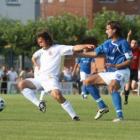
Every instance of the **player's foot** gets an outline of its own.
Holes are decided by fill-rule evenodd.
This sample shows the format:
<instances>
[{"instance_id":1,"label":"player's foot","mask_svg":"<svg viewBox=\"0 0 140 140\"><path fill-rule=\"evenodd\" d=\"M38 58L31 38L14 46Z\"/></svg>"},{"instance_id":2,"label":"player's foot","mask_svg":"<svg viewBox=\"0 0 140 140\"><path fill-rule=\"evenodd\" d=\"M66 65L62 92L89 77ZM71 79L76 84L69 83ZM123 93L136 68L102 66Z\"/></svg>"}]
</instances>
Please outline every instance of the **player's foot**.
<instances>
[{"instance_id":1,"label":"player's foot","mask_svg":"<svg viewBox=\"0 0 140 140\"><path fill-rule=\"evenodd\" d=\"M125 100L124 105L127 105L129 103L126 101Z\"/></svg>"},{"instance_id":2,"label":"player's foot","mask_svg":"<svg viewBox=\"0 0 140 140\"><path fill-rule=\"evenodd\" d=\"M99 108L95 117L95 120L100 119L98 118L102 117L102 115L109 112L109 108L107 106L104 108L100 109Z\"/></svg>"},{"instance_id":3,"label":"player's foot","mask_svg":"<svg viewBox=\"0 0 140 140\"><path fill-rule=\"evenodd\" d=\"M46 105L45 101L40 101L39 108L39 110L43 112L43 113L46 112Z\"/></svg>"},{"instance_id":4,"label":"player's foot","mask_svg":"<svg viewBox=\"0 0 140 140\"><path fill-rule=\"evenodd\" d=\"M83 94L82 95L82 99L87 99L87 95Z\"/></svg>"},{"instance_id":5,"label":"player's foot","mask_svg":"<svg viewBox=\"0 0 140 140\"><path fill-rule=\"evenodd\" d=\"M112 121L115 122L124 121L124 118L118 117L118 116Z\"/></svg>"},{"instance_id":6,"label":"player's foot","mask_svg":"<svg viewBox=\"0 0 140 140\"><path fill-rule=\"evenodd\" d=\"M80 121L80 118L78 116L74 116L76 117L73 117L73 121Z\"/></svg>"}]
</instances>

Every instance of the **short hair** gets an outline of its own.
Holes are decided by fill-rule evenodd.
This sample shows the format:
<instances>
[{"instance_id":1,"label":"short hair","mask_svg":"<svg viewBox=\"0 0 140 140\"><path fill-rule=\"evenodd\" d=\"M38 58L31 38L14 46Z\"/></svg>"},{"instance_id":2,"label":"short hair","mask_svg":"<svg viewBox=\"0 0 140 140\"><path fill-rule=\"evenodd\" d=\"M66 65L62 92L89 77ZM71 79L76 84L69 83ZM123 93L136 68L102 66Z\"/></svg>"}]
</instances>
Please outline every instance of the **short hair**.
<instances>
[{"instance_id":1,"label":"short hair","mask_svg":"<svg viewBox=\"0 0 140 140\"><path fill-rule=\"evenodd\" d=\"M40 32L35 35L36 39L40 37L44 39L45 39L45 40L49 45L53 45L54 41L53 42L53 37L52 36L48 31L44 30L45 31Z\"/></svg>"},{"instance_id":2,"label":"short hair","mask_svg":"<svg viewBox=\"0 0 140 140\"><path fill-rule=\"evenodd\" d=\"M110 20L112 21L108 21L106 25L110 25L111 29L116 29L116 35L120 36L118 37L123 37L122 28L119 22L115 20Z\"/></svg>"}]
</instances>

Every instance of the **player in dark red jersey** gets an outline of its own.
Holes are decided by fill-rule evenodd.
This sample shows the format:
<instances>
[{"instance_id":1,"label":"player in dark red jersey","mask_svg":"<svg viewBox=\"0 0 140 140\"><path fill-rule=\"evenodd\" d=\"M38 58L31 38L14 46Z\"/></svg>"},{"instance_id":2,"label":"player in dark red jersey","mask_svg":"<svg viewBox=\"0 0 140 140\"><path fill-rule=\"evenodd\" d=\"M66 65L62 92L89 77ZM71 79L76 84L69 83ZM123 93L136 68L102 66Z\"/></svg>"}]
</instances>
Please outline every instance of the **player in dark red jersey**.
<instances>
[{"instance_id":1,"label":"player in dark red jersey","mask_svg":"<svg viewBox=\"0 0 140 140\"><path fill-rule=\"evenodd\" d=\"M138 46L138 41L134 39L132 39L130 44L134 60L134 62L131 66L130 77L130 81L126 84L125 89L125 100L124 105L128 104L128 98L130 90L131 89L133 90L137 88L138 76L139 61L140 57L140 48ZM130 42L130 37L132 33L132 31L129 31L127 38L127 41Z\"/></svg>"}]
</instances>

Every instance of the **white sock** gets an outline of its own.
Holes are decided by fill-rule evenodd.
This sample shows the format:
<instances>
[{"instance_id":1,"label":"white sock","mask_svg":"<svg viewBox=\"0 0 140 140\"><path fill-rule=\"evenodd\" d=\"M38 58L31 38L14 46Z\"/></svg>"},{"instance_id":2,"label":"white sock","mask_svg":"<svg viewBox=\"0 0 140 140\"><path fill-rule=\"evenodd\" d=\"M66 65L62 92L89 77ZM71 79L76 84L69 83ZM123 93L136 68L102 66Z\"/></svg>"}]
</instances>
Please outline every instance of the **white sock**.
<instances>
[{"instance_id":1,"label":"white sock","mask_svg":"<svg viewBox=\"0 0 140 140\"><path fill-rule=\"evenodd\" d=\"M42 101L46 92L44 90L42 91L41 91L40 95L40 99L38 100Z\"/></svg>"},{"instance_id":2,"label":"white sock","mask_svg":"<svg viewBox=\"0 0 140 140\"><path fill-rule=\"evenodd\" d=\"M69 101L67 100L62 104L61 105L63 108L71 117L72 118L76 116L76 114L71 105Z\"/></svg>"},{"instance_id":3,"label":"white sock","mask_svg":"<svg viewBox=\"0 0 140 140\"><path fill-rule=\"evenodd\" d=\"M37 106L39 106L40 101L37 99L34 93L31 89L27 88L26 88L21 91L24 96L33 103Z\"/></svg>"}]
</instances>

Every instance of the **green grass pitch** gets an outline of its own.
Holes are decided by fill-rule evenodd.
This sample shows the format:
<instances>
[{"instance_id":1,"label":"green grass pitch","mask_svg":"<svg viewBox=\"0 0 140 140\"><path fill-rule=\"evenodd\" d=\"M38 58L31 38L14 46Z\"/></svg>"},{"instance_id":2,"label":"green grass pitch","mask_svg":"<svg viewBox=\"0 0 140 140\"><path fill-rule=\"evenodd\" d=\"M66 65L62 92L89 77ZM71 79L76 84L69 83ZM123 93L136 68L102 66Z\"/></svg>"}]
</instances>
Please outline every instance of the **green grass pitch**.
<instances>
[{"instance_id":1,"label":"green grass pitch","mask_svg":"<svg viewBox=\"0 0 140 140\"><path fill-rule=\"evenodd\" d=\"M110 109L109 113L105 114L103 117L98 120L94 120L95 113L98 107L94 100L89 95L87 100L82 100L80 95L63 95L69 100L77 114L80 117L81 121L77 122L73 121L70 117L54 99L49 95L45 95L45 99L47 102L47 112L45 113L40 112L38 108L26 99L23 95L19 94L9 94L5 95L1 94L0 97L4 98L6 102L6 107L0 114L0 140L140 140L140 96L130 95L129 100L129 104L125 106L123 104L123 110L125 121L116 123L112 122L116 115L112 102L110 95L102 95L102 97ZM122 96L122 101L124 101L124 96ZM36 96L39 97L39 95Z\"/></svg>"}]
</instances>

